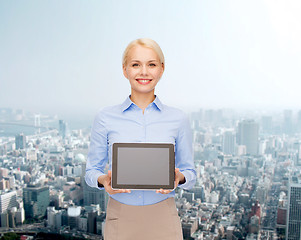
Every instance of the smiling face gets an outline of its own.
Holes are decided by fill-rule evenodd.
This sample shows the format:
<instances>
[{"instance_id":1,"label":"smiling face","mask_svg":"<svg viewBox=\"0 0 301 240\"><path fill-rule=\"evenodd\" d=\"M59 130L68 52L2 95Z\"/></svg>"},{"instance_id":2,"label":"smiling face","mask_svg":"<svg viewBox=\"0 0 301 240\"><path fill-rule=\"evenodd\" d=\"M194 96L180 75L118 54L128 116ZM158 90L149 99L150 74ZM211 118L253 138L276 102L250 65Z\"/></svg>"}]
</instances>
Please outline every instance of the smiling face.
<instances>
[{"instance_id":1,"label":"smiling face","mask_svg":"<svg viewBox=\"0 0 301 240\"><path fill-rule=\"evenodd\" d=\"M123 72L125 77L129 80L131 87L132 91L132 95L141 94L154 94L154 90L156 85L160 79L163 73L164 69L164 65L160 61L159 57L153 49L138 45L135 46L129 51L126 63L126 65L123 65Z\"/></svg>"}]
</instances>

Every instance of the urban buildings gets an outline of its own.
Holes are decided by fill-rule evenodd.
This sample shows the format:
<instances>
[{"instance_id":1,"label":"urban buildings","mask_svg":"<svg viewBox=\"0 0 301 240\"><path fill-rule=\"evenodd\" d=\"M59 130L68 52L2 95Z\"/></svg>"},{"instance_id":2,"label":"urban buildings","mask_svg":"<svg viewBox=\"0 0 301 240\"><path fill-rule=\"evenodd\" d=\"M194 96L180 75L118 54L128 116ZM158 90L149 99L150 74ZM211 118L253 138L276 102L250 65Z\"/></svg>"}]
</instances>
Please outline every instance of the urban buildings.
<instances>
[{"instance_id":1,"label":"urban buildings","mask_svg":"<svg viewBox=\"0 0 301 240\"><path fill-rule=\"evenodd\" d=\"M240 145L245 145L246 147L246 153L252 155L257 155L258 153L258 144L259 132L259 128L258 123L257 123L253 120L244 120L240 122L239 122L238 126L237 139L237 143Z\"/></svg>"},{"instance_id":2,"label":"urban buildings","mask_svg":"<svg viewBox=\"0 0 301 240\"><path fill-rule=\"evenodd\" d=\"M300 133L295 131L291 134L285 133L283 112L276 114L264 112L264 114L241 114L220 110L203 110L192 114L191 123L194 139L193 146L197 177L197 182L194 188L188 191L177 189L175 198L178 211L182 224L184 239L259 239L272 238L285 239L286 234L292 238L298 236L299 221L297 216L300 216L298 204L300 186L288 180L293 176L295 180L300 178L301 166L301 138ZM86 158L88 150L90 129L73 130L68 133L63 127L67 125L65 121L59 122L58 130L47 131L43 128L45 116L32 115L31 120L34 127L40 126L45 132L32 131L32 135L26 133L26 142L21 141L24 148L16 148L16 134L9 136L0 136L0 193L1 229L20 230L24 221L29 229L34 231L77 236L83 239L100 239L105 225L105 213L108 196L105 192L87 186L84 180ZM14 112L5 110L3 116L9 116L13 119L24 119L29 118L21 111L16 118ZM292 112L286 122L292 122L292 129L297 129L299 117ZM53 119L53 126L57 126L57 119ZM294 235L290 235L293 230Z\"/></svg>"},{"instance_id":3,"label":"urban buildings","mask_svg":"<svg viewBox=\"0 0 301 240\"><path fill-rule=\"evenodd\" d=\"M46 214L47 207L48 207L50 202L49 199L49 187L47 186L32 185L28 185L23 191L23 197L25 213L26 218L41 218L45 216Z\"/></svg>"},{"instance_id":4,"label":"urban buildings","mask_svg":"<svg viewBox=\"0 0 301 240\"><path fill-rule=\"evenodd\" d=\"M300 240L301 238L301 187L301 183L297 177L293 177L290 183L289 182L288 203L287 219L286 238L288 240Z\"/></svg>"},{"instance_id":5,"label":"urban buildings","mask_svg":"<svg viewBox=\"0 0 301 240\"><path fill-rule=\"evenodd\" d=\"M59 120L59 134L64 138L66 137L68 128L67 123L63 120Z\"/></svg>"},{"instance_id":6,"label":"urban buildings","mask_svg":"<svg viewBox=\"0 0 301 240\"><path fill-rule=\"evenodd\" d=\"M10 191L4 192L6 191L1 191L0 194L0 213L3 213L10 209L14 207L18 207L17 196L17 195L16 191Z\"/></svg>"},{"instance_id":7,"label":"urban buildings","mask_svg":"<svg viewBox=\"0 0 301 240\"><path fill-rule=\"evenodd\" d=\"M225 131L223 135L222 146L223 153L226 154L234 155L235 153L235 142L236 144L235 137L235 133L232 131Z\"/></svg>"},{"instance_id":8,"label":"urban buildings","mask_svg":"<svg viewBox=\"0 0 301 240\"><path fill-rule=\"evenodd\" d=\"M16 135L15 140L16 149L18 150L19 149L25 149L26 143L26 137L23 133L19 133L21 134Z\"/></svg>"}]
</instances>

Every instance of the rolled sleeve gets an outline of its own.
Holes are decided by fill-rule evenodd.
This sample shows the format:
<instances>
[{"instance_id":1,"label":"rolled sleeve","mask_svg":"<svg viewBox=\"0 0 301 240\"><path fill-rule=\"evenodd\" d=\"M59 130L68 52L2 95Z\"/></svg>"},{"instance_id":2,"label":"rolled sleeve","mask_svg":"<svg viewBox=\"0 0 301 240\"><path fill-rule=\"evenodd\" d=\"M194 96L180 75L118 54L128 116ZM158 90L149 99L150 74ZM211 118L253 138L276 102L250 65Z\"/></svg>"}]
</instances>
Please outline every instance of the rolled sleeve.
<instances>
[{"instance_id":1,"label":"rolled sleeve","mask_svg":"<svg viewBox=\"0 0 301 240\"><path fill-rule=\"evenodd\" d=\"M101 112L96 115L91 131L90 144L86 165L86 169L85 180L87 184L91 187L102 189L104 189L98 186L98 180L99 176L104 175L104 170L106 165L108 161L108 153L107 134L107 130L105 126L104 116Z\"/></svg>"},{"instance_id":2,"label":"rolled sleeve","mask_svg":"<svg viewBox=\"0 0 301 240\"><path fill-rule=\"evenodd\" d=\"M196 179L196 172L193 159L192 133L190 125L189 120L186 115L184 115L180 125L178 135L176 139L175 152L175 156L176 166L185 177L185 181L186 180L184 184L179 184L179 187L185 189L190 189L195 185Z\"/></svg>"}]
</instances>

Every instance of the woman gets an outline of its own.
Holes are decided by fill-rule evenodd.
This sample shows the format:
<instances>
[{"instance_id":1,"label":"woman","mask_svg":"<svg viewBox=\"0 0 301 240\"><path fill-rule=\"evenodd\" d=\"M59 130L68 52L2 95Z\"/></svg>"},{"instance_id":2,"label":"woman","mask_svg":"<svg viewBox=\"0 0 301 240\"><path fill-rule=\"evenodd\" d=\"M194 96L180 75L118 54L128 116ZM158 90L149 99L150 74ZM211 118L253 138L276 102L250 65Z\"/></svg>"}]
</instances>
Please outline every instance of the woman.
<instances>
[{"instance_id":1,"label":"woman","mask_svg":"<svg viewBox=\"0 0 301 240\"><path fill-rule=\"evenodd\" d=\"M192 150L191 133L188 119L182 111L162 104L159 99L154 93L155 88L163 73L165 67L164 56L161 49L157 43L150 39L138 39L131 42L125 50L123 56L123 74L128 79L131 86L131 95L120 105L105 108L97 114L91 132L91 142L87 162L85 179L89 186L104 189L110 196L107 208L107 214L105 228L105 240L132 240L139 239L173 240L182 239L181 223L177 213L174 198L174 191L159 189L155 191L132 190L116 190L111 188L111 170L106 175L104 171L107 162L110 162L109 169L111 169L112 147L113 142L166 142L175 144L175 188L178 186L185 189L193 187L196 177L192 156Z\"/></svg>"}]
</instances>

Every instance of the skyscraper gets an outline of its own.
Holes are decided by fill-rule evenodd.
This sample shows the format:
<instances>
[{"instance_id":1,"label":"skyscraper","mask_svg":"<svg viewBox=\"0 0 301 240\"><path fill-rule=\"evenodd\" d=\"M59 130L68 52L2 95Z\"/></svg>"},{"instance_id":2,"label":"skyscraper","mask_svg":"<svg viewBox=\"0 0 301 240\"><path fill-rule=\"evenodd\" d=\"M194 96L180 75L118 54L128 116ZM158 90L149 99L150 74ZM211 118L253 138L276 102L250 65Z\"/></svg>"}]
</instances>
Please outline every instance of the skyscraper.
<instances>
[{"instance_id":1,"label":"skyscraper","mask_svg":"<svg viewBox=\"0 0 301 240\"><path fill-rule=\"evenodd\" d=\"M11 192L6 192L0 193L0 213L3 213L8 210L14 207L16 207L18 206L17 199L17 192L15 191L9 191Z\"/></svg>"},{"instance_id":2,"label":"skyscraper","mask_svg":"<svg viewBox=\"0 0 301 240\"><path fill-rule=\"evenodd\" d=\"M237 143L240 145L245 145L246 147L246 153L252 155L257 155L258 153L258 143L259 127L257 123L253 120L244 120L240 122L239 122L238 126L237 139Z\"/></svg>"},{"instance_id":3,"label":"skyscraper","mask_svg":"<svg viewBox=\"0 0 301 240\"><path fill-rule=\"evenodd\" d=\"M90 206L92 204L99 204L100 207L102 211L106 211L107 204L108 200L108 195L103 188L102 190L95 188L91 188L93 187L88 186L84 179L86 167L85 162L82 162L82 167L81 184L83 188L84 205L86 206Z\"/></svg>"},{"instance_id":4,"label":"skyscraper","mask_svg":"<svg viewBox=\"0 0 301 240\"><path fill-rule=\"evenodd\" d=\"M15 143L17 151L19 149L24 149L26 145L26 136L22 133L21 133L15 136Z\"/></svg>"},{"instance_id":5,"label":"skyscraper","mask_svg":"<svg viewBox=\"0 0 301 240\"><path fill-rule=\"evenodd\" d=\"M288 201L287 221L286 234L286 239L289 240L300 240L301 238L301 189L301 185L297 180L296 182L297 179L293 177L292 181L291 181L289 186Z\"/></svg>"},{"instance_id":6,"label":"skyscraper","mask_svg":"<svg viewBox=\"0 0 301 240\"><path fill-rule=\"evenodd\" d=\"M40 128L39 127L41 126L40 115L39 114L35 114L34 117L34 124L36 128L36 134L39 134L40 132Z\"/></svg>"},{"instance_id":7,"label":"skyscraper","mask_svg":"<svg viewBox=\"0 0 301 240\"><path fill-rule=\"evenodd\" d=\"M64 138L66 137L67 133L67 127L68 129L67 123L63 120L59 120L59 134Z\"/></svg>"},{"instance_id":8,"label":"skyscraper","mask_svg":"<svg viewBox=\"0 0 301 240\"><path fill-rule=\"evenodd\" d=\"M284 110L283 113L284 118L283 119L283 133L287 134L289 135L293 133L293 119L292 114L293 116L292 110Z\"/></svg>"},{"instance_id":9,"label":"skyscraper","mask_svg":"<svg viewBox=\"0 0 301 240\"><path fill-rule=\"evenodd\" d=\"M301 110L299 110L297 114L297 129L300 134L301 132Z\"/></svg>"},{"instance_id":10,"label":"skyscraper","mask_svg":"<svg viewBox=\"0 0 301 240\"><path fill-rule=\"evenodd\" d=\"M225 131L223 135L223 139L222 146L224 154L229 154L234 155L235 151L235 135L233 131Z\"/></svg>"},{"instance_id":11,"label":"skyscraper","mask_svg":"<svg viewBox=\"0 0 301 240\"><path fill-rule=\"evenodd\" d=\"M49 197L49 187L47 186L40 186L28 185L28 187L23 189L23 197L25 214L26 218L39 218L44 217L45 214L50 202Z\"/></svg>"},{"instance_id":12,"label":"skyscraper","mask_svg":"<svg viewBox=\"0 0 301 240\"><path fill-rule=\"evenodd\" d=\"M93 188L89 186L84 182L83 190L84 194L84 204L85 206L89 206L92 204L99 204L102 211L105 211L106 209L108 198L108 197L104 189L102 190L96 189L98 188Z\"/></svg>"}]
</instances>

